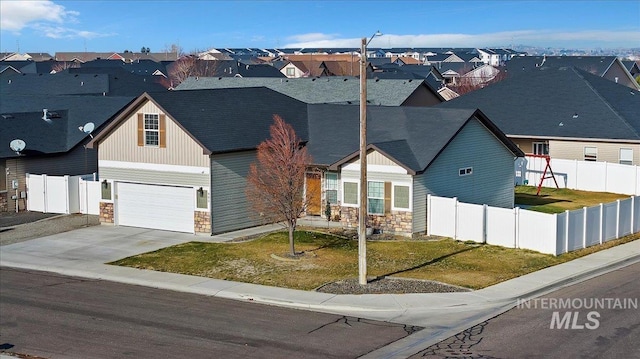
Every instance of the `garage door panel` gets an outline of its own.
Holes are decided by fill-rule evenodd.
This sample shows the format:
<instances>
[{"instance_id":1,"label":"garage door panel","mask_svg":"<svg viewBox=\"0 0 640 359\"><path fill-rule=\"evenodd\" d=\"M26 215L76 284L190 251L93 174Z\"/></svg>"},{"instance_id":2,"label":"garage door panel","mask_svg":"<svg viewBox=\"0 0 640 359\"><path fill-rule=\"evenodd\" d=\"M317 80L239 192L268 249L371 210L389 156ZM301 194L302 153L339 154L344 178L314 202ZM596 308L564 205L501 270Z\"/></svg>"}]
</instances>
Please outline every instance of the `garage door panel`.
<instances>
[{"instance_id":1,"label":"garage door panel","mask_svg":"<svg viewBox=\"0 0 640 359\"><path fill-rule=\"evenodd\" d=\"M193 213L195 205L195 196L192 188L126 183L117 183L117 212L119 225L158 229L183 232L193 233L194 229Z\"/></svg>"}]
</instances>

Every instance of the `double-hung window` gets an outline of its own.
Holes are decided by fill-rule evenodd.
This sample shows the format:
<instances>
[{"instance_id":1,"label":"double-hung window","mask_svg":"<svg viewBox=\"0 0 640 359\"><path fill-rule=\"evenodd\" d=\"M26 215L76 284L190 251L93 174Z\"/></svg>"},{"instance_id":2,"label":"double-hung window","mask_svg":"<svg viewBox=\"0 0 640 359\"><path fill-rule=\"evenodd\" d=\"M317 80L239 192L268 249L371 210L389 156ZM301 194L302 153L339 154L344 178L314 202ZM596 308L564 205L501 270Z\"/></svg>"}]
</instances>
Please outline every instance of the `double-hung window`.
<instances>
[{"instance_id":1,"label":"double-hung window","mask_svg":"<svg viewBox=\"0 0 640 359\"><path fill-rule=\"evenodd\" d=\"M325 173L325 198L328 203L333 204L337 204L338 200L338 177L337 173Z\"/></svg>"},{"instance_id":2,"label":"double-hung window","mask_svg":"<svg viewBox=\"0 0 640 359\"><path fill-rule=\"evenodd\" d=\"M358 183L354 182L344 182L343 185L343 203L349 205L358 205Z\"/></svg>"},{"instance_id":3,"label":"double-hung window","mask_svg":"<svg viewBox=\"0 0 640 359\"><path fill-rule=\"evenodd\" d=\"M584 161L597 161L597 156L598 154L597 147L584 147Z\"/></svg>"},{"instance_id":4,"label":"double-hung window","mask_svg":"<svg viewBox=\"0 0 640 359\"><path fill-rule=\"evenodd\" d=\"M409 186L403 185L394 185L393 188L394 193L393 194L393 207L397 209L410 209L410 190Z\"/></svg>"},{"instance_id":5,"label":"double-hung window","mask_svg":"<svg viewBox=\"0 0 640 359\"><path fill-rule=\"evenodd\" d=\"M155 147L159 146L159 114L144 114L144 141L145 146L150 146Z\"/></svg>"},{"instance_id":6,"label":"double-hung window","mask_svg":"<svg viewBox=\"0 0 640 359\"><path fill-rule=\"evenodd\" d=\"M368 181L368 190L367 194L368 198L368 214L384 214L385 210L384 201L385 201L384 192L385 187L384 182L380 182Z\"/></svg>"},{"instance_id":7,"label":"double-hung window","mask_svg":"<svg viewBox=\"0 0 640 359\"><path fill-rule=\"evenodd\" d=\"M630 148L620 148L619 162L620 164L633 165L633 150Z\"/></svg>"}]
</instances>

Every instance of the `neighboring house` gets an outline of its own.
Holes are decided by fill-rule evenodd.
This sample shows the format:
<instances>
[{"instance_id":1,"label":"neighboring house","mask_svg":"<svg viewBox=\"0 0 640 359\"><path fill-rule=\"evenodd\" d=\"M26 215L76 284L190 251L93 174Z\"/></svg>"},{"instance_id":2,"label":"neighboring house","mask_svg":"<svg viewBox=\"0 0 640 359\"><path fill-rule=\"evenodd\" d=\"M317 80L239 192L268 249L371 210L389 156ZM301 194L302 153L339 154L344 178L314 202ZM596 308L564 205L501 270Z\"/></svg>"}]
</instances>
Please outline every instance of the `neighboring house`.
<instances>
[{"instance_id":1,"label":"neighboring house","mask_svg":"<svg viewBox=\"0 0 640 359\"><path fill-rule=\"evenodd\" d=\"M464 83L469 85L476 86L486 83L492 80L497 76L500 71L494 67L490 65L482 65L482 66L474 68L464 74L460 77L460 81Z\"/></svg>"},{"instance_id":2,"label":"neighboring house","mask_svg":"<svg viewBox=\"0 0 640 359\"><path fill-rule=\"evenodd\" d=\"M306 143L313 158L306 184L307 188L323 187L323 195L310 205L307 215L319 215L327 199L346 225L353 225L358 187L353 178L357 165L359 107L343 105L309 105L267 88L237 88L229 89L178 91L140 96L89 143L89 147L98 149L99 175L104 187L100 208L102 222L193 233L220 233L262 224L260 218L251 212L245 195L247 170L256 159L256 147L269 137L269 128L276 113L293 126L301 140ZM470 110L436 110L418 107L392 107L370 106L370 182L371 224L382 230L406 234L423 231L426 225L426 197L429 193L446 196L458 196L461 200L511 208L513 204L514 157L523 155L481 112Z\"/></svg>"},{"instance_id":3,"label":"neighboring house","mask_svg":"<svg viewBox=\"0 0 640 359\"><path fill-rule=\"evenodd\" d=\"M253 87L264 86L307 103L334 103L355 104L359 103L359 79L352 77L332 77L285 79L267 78L226 78L202 77L198 78L190 77L179 85L175 90ZM377 105L390 106L433 106L445 100L425 81L421 80L383 79L367 79L368 103Z\"/></svg>"},{"instance_id":4,"label":"neighboring house","mask_svg":"<svg viewBox=\"0 0 640 359\"><path fill-rule=\"evenodd\" d=\"M640 61L636 61L624 60L622 62L625 67L629 72L633 78L637 79L640 74Z\"/></svg>"},{"instance_id":5,"label":"neighboring house","mask_svg":"<svg viewBox=\"0 0 640 359\"><path fill-rule=\"evenodd\" d=\"M221 77L256 77L260 78L264 77L271 78L284 78L285 76L275 67L269 64L249 64L234 60L219 60L217 61L212 61L212 67L211 65L212 73L208 76Z\"/></svg>"},{"instance_id":6,"label":"neighboring house","mask_svg":"<svg viewBox=\"0 0 640 359\"><path fill-rule=\"evenodd\" d=\"M55 60L69 62L78 62L82 63L98 59L115 60L119 60L127 62L131 62L140 59L149 59L157 62L164 61L174 61L179 58L178 54L174 52L162 52L158 53L146 52L124 52L120 53L116 52L56 52L55 56Z\"/></svg>"},{"instance_id":7,"label":"neighboring house","mask_svg":"<svg viewBox=\"0 0 640 359\"><path fill-rule=\"evenodd\" d=\"M636 81L623 62L615 56L524 56L514 58L505 65L510 77L541 69L564 67L575 67L590 73L623 85L635 90L640 90L640 86Z\"/></svg>"},{"instance_id":8,"label":"neighboring house","mask_svg":"<svg viewBox=\"0 0 640 359\"><path fill-rule=\"evenodd\" d=\"M249 166L256 158L256 147L269 136L269 127L273 122L273 115L277 114L291 124L302 139L308 139L306 104L287 96L265 88L239 88L230 89L179 91L142 95L127 107L106 129L95 136L88 147L98 149L100 179L104 182L103 200L100 204L101 220L119 225L153 228L192 233L220 233L261 224L260 218L251 215L245 195L246 177Z\"/></svg>"},{"instance_id":9,"label":"neighboring house","mask_svg":"<svg viewBox=\"0 0 640 359\"><path fill-rule=\"evenodd\" d=\"M97 131L131 101L133 97L73 96L32 95L24 96L3 94L0 103L1 127L0 136L0 171L4 176L0 177L0 211L15 211L16 201L10 199L16 193L11 186L12 180L18 180L18 193L26 192L25 183L26 173L54 175L83 175L97 172L97 156L94 150L85 150L84 145L90 137L78 128L89 122L93 123ZM9 143L16 138L26 142L26 148L18 155L9 148ZM24 197L18 200L19 210L27 209Z\"/></svg>"},{"instance_id":10,"label":"neighboring house","mask_svg":"<svg viewBox=\"0 0 640 359\"><path fill-rule=\"evenodd\" d=\"M486 64L493 66L502 66L517 57L523 57L525 54L521 52L515 51L511 49L499 48L477 48L476 51L482 61Z\"/></svg>"},{"instance_id":11,"label":"neighboring house","mask_svg":"<svg viewBox=\"0 0 640 359\"><path fill-rule=\"evenodd\" d=\"M158 76L145 76L135 75L122 70L113 69L121 72L115 74L111 73L102 74L94 73L70 73L70 71L85 71L81 69L68 69L60 73L52 74L24 74L20 76L12 76L10 81L0 81L0 95L35 95L39 94L46 95L87 95L110 96L137 96L145 92L163 92L167 90L158 82Z\"/></svg>"},{"instance_id":12,"label":"neighboring house","mask_svg":"<svg viewBox=\"0 0 640 359\"><path fill-rule=\"evenodd\" d=\"M541 69L510 77L482 89L471 92L436 106L444 108L479 108L526 153L549 155L553 158L587 161L602 161L636 165L640 163L640 92L576 68L557 67Z\"/></svg>"},{"instance_id":13,"label":"neighboring house","mask_svg":"<svg viewBox=\"0 0 640 359\"><path fill-rule=\"evenodd\" d=\"M515 176L513 169L514 159L524 155L484 114L476 110L441 110L433 108L369 106L367 117L367 135L368 225L383 232L407 235L426 231L427 194L457 198L461 201L513 209ZM309 105L309 140L307 147L317 167L322 171L322 197L314 207L325 208L327 201L332 205L332 215L339 215L343 226L355 227L358 223L360 161L359 156L359 107L334 105Z\"/></svg>"}]
</instances>

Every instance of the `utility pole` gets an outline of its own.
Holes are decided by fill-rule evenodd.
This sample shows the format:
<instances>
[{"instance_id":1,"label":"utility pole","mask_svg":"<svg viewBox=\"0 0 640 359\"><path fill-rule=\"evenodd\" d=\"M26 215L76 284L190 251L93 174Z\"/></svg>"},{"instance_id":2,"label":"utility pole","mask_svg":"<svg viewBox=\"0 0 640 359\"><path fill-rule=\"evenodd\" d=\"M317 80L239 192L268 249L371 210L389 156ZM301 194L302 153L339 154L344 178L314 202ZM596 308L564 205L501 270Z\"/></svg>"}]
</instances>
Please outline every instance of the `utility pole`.
<instances>
[{"instance_id":1,"label":"utility pole","mask_svg":"<svg viewBox=\"0 0 640 359\"><path fill-rule=\"evenodd\" d=\"M378 31L371 36L368 42L366 37L361 39L360 85L360 149L359 153L360 163L360 194L358 236L358 252L359 274L359 285L367 285L366 237L366 226L368 198L367 194L368 190L367 173L367 149L366 128L367 94L367 78L366 74L367 66L367 54L366 49L368 45L374 37L383 35Z\"/></svg>"}]
</instances>

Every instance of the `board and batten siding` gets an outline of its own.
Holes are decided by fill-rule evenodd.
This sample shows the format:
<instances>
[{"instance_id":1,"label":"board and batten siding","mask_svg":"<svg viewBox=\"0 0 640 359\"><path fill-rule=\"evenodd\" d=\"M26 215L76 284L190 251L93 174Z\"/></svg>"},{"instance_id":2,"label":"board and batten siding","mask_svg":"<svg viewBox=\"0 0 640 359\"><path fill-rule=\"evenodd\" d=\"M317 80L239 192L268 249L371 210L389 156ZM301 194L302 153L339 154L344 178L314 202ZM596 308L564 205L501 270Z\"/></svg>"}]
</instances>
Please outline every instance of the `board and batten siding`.
<instances>
[{"instance_id":1,"label":"board and batten siding","mask_svg":"<svg viewBox=\"0 0 640 359\"><path fill-rule=\"evenodd\" d=\"M203 154L203 149L167 115L166 118L166 148L138 146L138 114L148 113L165 115L152 101L147 101L125 120L99 144L98 155L100 160L106 160L160 164L205 167L209 166L209 157Z\"/></svg>"},{"instance_id":2,"label":"board and batten siding","mask_svg":"<svg viewBox=\"0 0 640 359\"><path fill-rule=\"evenodd\" d=\"M550 156L553 160L553 158L584 161L584 147L593 147L597 148L597 162L619 163L620 158L620 148L632 149L633 153L633 165L640 165L640 144L626 143L596 142L568 141L559 141L549 140Z\"/></svg>"},{"instance_id":3,"label":"board and batten siding","mask_svg":"<svg viewBox=\"0 0 640 359\"><path fill-rule=\"evenodd\" d=\"M515 179L514 166L514 154L485 127L477 119L471 119L426 170L425 175L421 177L428 192L436 196L449 197L457 197L459 201L468 203L483 204L496 207L513 208ZM470 167L474 170L471 175L459 176L459 169Z\"/></svg>"},{"instance_id":4,"label":"board and batten siding","mask_svg":"<svg viewBox=\"0 0 640 359\"><path fill-rule=\"evenodd\" d=\"M245 192L247 184L247 176L250 164L256 161L256 151L247 151L234 153L211 155L211 209L212 233L216 234L256 226L262 224L259 218L251 211Z\"/></svg>"}]
</instances>

